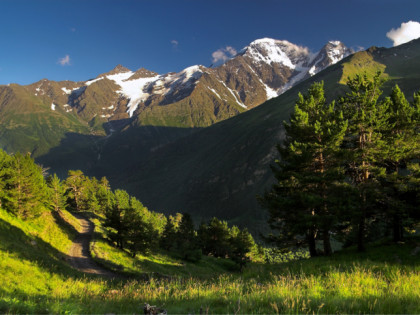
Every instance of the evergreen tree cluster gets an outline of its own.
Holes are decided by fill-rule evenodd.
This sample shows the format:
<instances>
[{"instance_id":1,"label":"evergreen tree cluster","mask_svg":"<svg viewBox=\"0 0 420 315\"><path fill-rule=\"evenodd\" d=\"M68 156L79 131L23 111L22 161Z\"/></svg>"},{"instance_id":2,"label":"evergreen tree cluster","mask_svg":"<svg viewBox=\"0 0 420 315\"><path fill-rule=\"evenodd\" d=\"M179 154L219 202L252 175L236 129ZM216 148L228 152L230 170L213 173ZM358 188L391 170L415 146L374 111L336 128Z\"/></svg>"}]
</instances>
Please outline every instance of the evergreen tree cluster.
<instances>
[{"instance_id":1,"label":"evergreen tree cluster","mask_svg":"<svg viewBox=\"0 0 420 315\"><path fill-rule=\"evenodd\" d=\"M261 254L250 233L245 229L241 230L235 226L230 229L226 222L214 218L207 224L202 224L197 231L189 214L178 214L167 217L163 214L150 211L137 199L126 192L119 189L112 191L108 181L105 177L99 180L93 177L89 177L79 170L70 170L66 179L62 180L55 174L48 176L46 170L36 164L29 154L25 155L18 153L10 155L0 149L0 207L23 219L31 219L47 211L53 211L59 213L64 210L75 212L90 212L102 219L105 235L112 244L122 250L128 251L134 258L137 253L146 253L163 250L185 260L192 261L199 261L203 254L218 257L229 258L236 262L241 269L251 259L256 259Z\"/></svg>"},{"instance_id":2,"label":"evergreen tree cluster","mask_svg":"<svg viewBox=\"0 0 420 315\"><path fill-rule=\"evenodd\" d=\"M48 204L49 196L51 192L47 186L46 182L43 175L44 170L39 165L35 164L29 154L25 155L18 153L13 155L9 155L0 149L0 207L12 213L21 218L26 219L37 216L43 211Z\"/></svg>"},{"instance_id":3,"label":"evergreen tree cluster","mask_svg":"<svg viewBox=\"0 0 420 315\"><path fill-rule=\"evenodd\" d=\"M420 119L420 93L416 93L411 104L397 85L388 97L383 97L381 89L384 81L378 72L371 80L365 73L347 81L349 92L335 101L327 104L322 83L313 84L306 95L299 94L290 122L284 122L286 134L284 142L277 146L281 158L271 167L277 183L258 200L269 212L269 225L276 234L272 234L267 238L285 250L295 246L308 246L311 257L320 253L316 241L322 242L323 254L331 255L331 236L345 245L357 244L358 250L363 251L367 241L392 234L394 241L402 241L404 231L420 221L419 201Z\"/></svg>"},{"instance_id":4,"label":"evergreen tree cluster","mask_svg":"<svg viewBox=\"0 0 420 315\"><path fill-rule=\"evenodd\" d=\"M245 227L242 230L235 226L229 228L226 221L222 221L216 218L211 219L207 224L204 223L199 226L198 230L195 230L193 222L189 214L178 215L174 217L170 216L166 224L161 240L160 246L164 249L175 253L187 260L194 261L200 259L202 254L209 256L227 258L233 260L241 269L251 260L257 260L263 256L261 248L257 246L252 236Z\"/></svg>"},{"instance_id":5,"label":"evergreen tree cluster","mask_svg":"<svg viewBox=\"0 0 420 315\"><path fill-rule=\"evenodd\" d=\"M217 218L213 218L206 224L201 224L199 228L198 233L202 246L203 254L210 255L216 257L230 258L242 267L253 258L256 259L259 253L259 249L251 235L246 228L241 230L236 226L229 228L226 221L222 221Z\"/></svg>"}]
</instances>

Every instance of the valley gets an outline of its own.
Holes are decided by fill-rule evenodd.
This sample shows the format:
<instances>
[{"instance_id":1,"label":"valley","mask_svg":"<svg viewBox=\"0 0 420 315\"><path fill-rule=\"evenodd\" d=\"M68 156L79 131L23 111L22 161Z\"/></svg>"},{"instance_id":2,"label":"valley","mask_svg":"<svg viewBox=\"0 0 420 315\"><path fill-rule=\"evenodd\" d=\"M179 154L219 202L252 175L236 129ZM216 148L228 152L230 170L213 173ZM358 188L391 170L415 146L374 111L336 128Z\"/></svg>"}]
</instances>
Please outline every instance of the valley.
<instances>
[{"instance_id":1,"label":"valley","mask_svg":"<svg viewBox=\"0 0 420 315\"><path fill-rule=\"evenodd\" d=\"M157 1L74 0L70 3L43 0L21 3L5 0L0 3L3 46L0 53L0 314L348 314L420 314L420 25L418 18L420 2L405 0L398 4L379 0L346 2L282 1Z\"/></svg>"}]
</instances>

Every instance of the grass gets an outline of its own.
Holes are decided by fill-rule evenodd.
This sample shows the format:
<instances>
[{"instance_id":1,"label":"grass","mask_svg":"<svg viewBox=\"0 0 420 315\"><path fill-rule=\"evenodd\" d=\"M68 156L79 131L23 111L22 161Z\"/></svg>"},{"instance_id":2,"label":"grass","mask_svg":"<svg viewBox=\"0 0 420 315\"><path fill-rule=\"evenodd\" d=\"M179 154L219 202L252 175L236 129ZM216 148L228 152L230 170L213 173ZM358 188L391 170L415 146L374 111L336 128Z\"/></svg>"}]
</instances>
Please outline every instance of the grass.
<instances>
[{"instance_id":1,"label":"grass","mask_svg":"<svg viewBox=\"0 0 420 315\"><path fill-rule=\"evenodd\" d=\"M383 244L372 247L365 253L358 253L352 249L339 252L331 257L321 257L276 264L249 264L242 273L232 272L227 260L207 258L196 264L187 264L164 255L139 256L136 260L113 248L103 240L97 239L94 249L103 256L104 261L121 265L125 271L134 273L134 277L128 280L108 280L82 274L70 268L66 262L66 254L75 230L48 213L33 221L21 221L0 208L0 313L142 313L144 303L164 307L170 314L200 313L219 314L233 313L238 314L277 313L420 313L420 253L414 254L420 243L419 237L410 239L404 244ZM145 272L150 274L146 281L140 275ZM165 274L171 277L159 277L156 273Z\"/></svg>"},{"instance_id":2,"label":"grass","mask_svg":"<svg viewBox=\"0 0 420 315\"><path fill-rule=\"evenodd\" d=\"M342 67L343 67L341 80L338 82L345 85L349 77L354 78L357 74L361 74L366 73L370 79L379 71L384 73L386 69L386 65L380 63L374 60L372 54L367 51L362 51L354 54L348 62L343 63ZM384 74L385 79L389 75Z\"/></svg>"}]
</instances>

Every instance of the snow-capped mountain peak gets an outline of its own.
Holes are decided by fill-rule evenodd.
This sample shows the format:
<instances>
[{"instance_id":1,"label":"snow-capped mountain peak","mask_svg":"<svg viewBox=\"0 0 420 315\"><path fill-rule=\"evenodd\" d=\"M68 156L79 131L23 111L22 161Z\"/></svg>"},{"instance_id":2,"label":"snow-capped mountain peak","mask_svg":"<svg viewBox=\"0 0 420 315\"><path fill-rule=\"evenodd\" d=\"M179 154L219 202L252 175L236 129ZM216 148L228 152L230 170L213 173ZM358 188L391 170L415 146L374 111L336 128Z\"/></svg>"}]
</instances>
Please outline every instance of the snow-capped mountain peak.
<instances>
[{"instance_id":1,"label":"snow-capped mountain peak","mask_svg":"<svg viewBox=\"0 0 420 315\"><path fill-rule=\"evenodd\" d=\"M341 42L339 41L329 41L320 51L325 50L328 57L331 61L332 64L334 64L346 57L352 53L354 53L355 52L348 48Z\"/></svg>"},{"instance_id":2,"label":"snow-capped mountain peak","mask_svg":"<svg viewBox=\"0 0 420 315\"><path fill-rule=\"evenodd\" d=\"M311 55L308 48L296 45L285 40L279 40L268 38L261 38L263 39L258 39L252 42L240 52L252 59L257 63L262 62L269 64L275 63L282 64L293 70L296 66L296 65L307 59Z\"/></svg>"},{"instance_id":3,"label":"snow-capped mountain peak","mask_svg":"<svg viewBox=\"0 0 420 315\"><path fill-rule=\"evenodd\" d=\"M269 38L261 38L252 42L238 53L227 60L222 66L207 68L201 65L194 65L177 72L161 74L142 68L134 72L120 64L110 71L84 82L73 82L51 83L46 80L40 81L30 86L35 96L51 98L51 104L57 105L54 109L80 113L90 119L96 117L119 120L130 117L148 115L154 112L159 115L162 105L184 106L181 111L214 105L213 109L207 108L206 113L214 112L212 117L205 121L218 121L222 115L232 115L259 105L268 100L281 94L298 83L337 62L352 52L339 41L330 41L317 53L311 52L309 48L294 44L288 41ZM85 110L87 104L92 104L90 110Z\"/></svg>"}]
</instances>

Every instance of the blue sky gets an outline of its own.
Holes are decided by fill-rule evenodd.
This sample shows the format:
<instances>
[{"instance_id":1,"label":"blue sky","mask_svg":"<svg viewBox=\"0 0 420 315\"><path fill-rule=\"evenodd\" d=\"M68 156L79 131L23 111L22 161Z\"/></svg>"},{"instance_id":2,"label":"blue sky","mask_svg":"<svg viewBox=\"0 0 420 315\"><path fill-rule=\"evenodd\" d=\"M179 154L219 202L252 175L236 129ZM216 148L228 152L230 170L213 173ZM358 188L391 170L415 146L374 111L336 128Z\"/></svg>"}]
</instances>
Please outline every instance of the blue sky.
<instances>
[{"instance_id":1,"label":"blue sky","mask_svg":"<svg viewBox=\"0 0 420 315\"><path fill-rule=\"evenodd\" d=\"M400 27L401 23L409 21L420 21L420 0L261 0L152 0L69 0L65 1L57 0L0 0L0 39L0 84L14 83L29 84L41 79L82 81L92 78L121 64L133 70L143 67L161 73L181 70L191 65L200 64L208 66L212 63L212 53L228 46L239 50L255 39L266 37L285 39L293 43L307 47L316 52L329 40L340 40L350 47L392 46L393 42L385 34L392 29Z\"/></svg>"}]
</instances>

